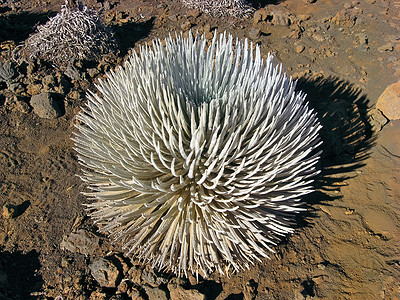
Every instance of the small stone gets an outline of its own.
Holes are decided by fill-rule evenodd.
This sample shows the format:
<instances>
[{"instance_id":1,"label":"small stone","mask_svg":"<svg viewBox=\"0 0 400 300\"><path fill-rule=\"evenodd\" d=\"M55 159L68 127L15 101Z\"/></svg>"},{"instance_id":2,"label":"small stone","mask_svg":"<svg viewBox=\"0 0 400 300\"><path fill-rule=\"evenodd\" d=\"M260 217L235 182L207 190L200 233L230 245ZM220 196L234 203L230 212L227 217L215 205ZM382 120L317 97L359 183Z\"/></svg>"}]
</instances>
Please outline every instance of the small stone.
<instances>
[{"instance_id":1,"label":"small stone","mask_svg":"<svg viewBox=\"0 0 400 300\"><path fill-rule=\"evenodd\" d=\"M265 9L266 8L261 8L254 12L253 17L253 23L256 24L260 22L262 22L266 20L268 15Z\"/></svg>"},{"instance_id":2,"label":"small stone","mask_svg":"<svg viewBox=\"0 0 400 300\"><path fill-rule=\"evenodd\" d=\"M185 282L181 279L177 278L172 278L168 284L168 289L170 293L170 296L171 300L180 300L184 299L199 300L204 300L206 299L205 295L200 293L198 290L192 289L187 290L182 287L183 286Z\"/></svg>"},{"instance_id":3,"label":"small stone","mask_svg":"<svg viewBox=\"0 0 400 300\"><path fill-rule=\"evenodd\" d=\"M111 1L106 1L103 3L103 7L105 11L107 11L113 8L113 5L109 2Z\"/></svg>"},{"instance_id":4,"label":"small stone","mask_svg":"<svg viewBox=\"0 0 400 300\"><path fill-rule=\"evenodd\" d=\"M116 287L119 280L120 274L120 273L116 266L111 262L105 259L101 258L94 260L89 266L91 273L94 278L99 284L102 287L114 288Z\"/></svg>"},{"instance_id":5,"label":"small stone","mask_svg":"<svg viewBox=\"0 0 400 300\"><path fill-rule=\"evenodd\" d=\"M128 274L130 267L129 267L127 262L128 260L121 255L120 254L116 254L111 257L111 258L118 267L119 265L119 269L121 269L124 275Z\"/></svg>"},{"instance_id":6,"label":"small stone","mask_svg":"<svg viewBox=\"0 0 400 300\"><path fill-rule=\"evenodd\" d=\"M256 299L257 293L257 289L258 285L252 278L249 282L248 281L244 287L243 294L244 296L244 300L252 300Z\"/></svg>"},{"instance_id":7,"label":"small stone","mask_svg":"<svg viewBox=\"0 0 400 300\"><path fill-rule=\"evenodd\" d=\"M306 46L301 45L297 45L299 46L296 46L296 53L302 53L304 51L305 47Z\"/></svg>"},{"instance_id":8,"label":"small stone","mask_svg":"<svg viewBox=\"0 0 400 300\"><path fill-rule=\"evenodd\" d=\"M261 30L258 28L252 28L251 30L250 28L249 35L250 39L255 40L259 39L261 35Z\"/></svg>"},{"instance_id":9,"label":"small stone","mask_svg":"<svg viewBox=\"0 0 400 300\"><path fill-rule=\"evenodd\" d=\"M99 237L83 229L78 230L70 233L70 235L64 237L60 245L61 249L79 253L86 255L92 254L98 248L99 244Z\"/></svg>"},{"instance_id":10,"label":"small stone","mask_svg":"<svg viewBox=\"0 0 400 300\"><path fill-rule=\"evenodd\" d=\"M89 300L104 300L108 299L107 294L103 292L97 291L93 291L90 295ZM55 299L57 300L61 300L64 298L57 299L58 297Z\"/></svg>"},{"instance_id":11,"label":"small stone","mask_svg":"<svg viewBox=\"0 0 400 300\"><path fill-rule=\"evenodd\" d=\"M331 19L331 23L332 22L339 26L344 26L350 28L354 26L356 22L359 11L357 11L353 9L344 9L340 11Z\"/></svg>"},{"instance_id":12,"label":"small stone","mask_svg":"<svg viewBox=\"0 0 400 300\"><path fill-rule=\"evenodd\" d=\"M329 57L337 56L338 54L338 53L329 49L327 50L326 51L326 56Z\"/></svg>"},{"instance_id":13,"label":"small stone","mask_svg":"<svg viewBox=\"0 0 400 300\"><path fill-rule=\"evenodd\" d=\"M393 51L394 49L394 44L390 42L386 44L380 47L379 46L377 50L380 52Z\"/></svg>"},{"instance_id":14,"label":"small stone","mask_svg":"<svg viewBox=\"0 0 400 300\"><path fill-rule=\"evenodd\" d=\"M127 293L130 298L130 299L135 300L144 300L144 299L141 295L139 291L139 290L135 289L137 288L131 287L133 288L129 289Z\"/></svg>"},{"instance_id":15,"label":"small stone","mask_svg":"<svg viewBox=\"0 0 400 300\"><path fill-rule=\"evenodd\" d=\"M81 75L77 68L72 65L68 65L68 66L64 72L64 74L72 80L78 80L82 79Z\"/></svg>"},{"instance_id":16,"label":"small stone","mask_svg":"<svg viewBox=\"0 0 400 300\"><path fill-rule=\"evenodd\" d=\"M192 23L189 21L186 22L181 25L181 27L182 31L186 31L190 29L192 27Z\"/></svg>"},{"instance_id":17,"label":"small stone","mask_svg":"<svg viewBox=\"0 0 400 300\"><path fill-rule=\"evenodd\" d=\"M68 92L70 86L68 81L67 80L64 76L61 76L59 79L59 84L57 88L56 89L57 92L62 95L66 95Z\"/></svg>"},{"instance_id":18,"label":"small stone","mask_svg":"<svg viewBox=\"0 0 400 300\"><path fill-rule=\"evenodd\" d=\"M37 95L34 95L31 97L30 104L33 108L34 112L41 118L50 119L54 119L61 116L62 114L60 109L57 103L52 97L50 93L46 92L43 92Z\"/></svg>"},{"instance_id":19,"label":"small stone","mask_svg":"<svg viewBox=\"0 0 400 300\"><path fill-rule=\"evenodd\" d=\"M177 299L175 300L182 299L202 300L205 300L206 298L207 297L203 294L202 294L197 290L193 289L185 290L184 288L180 287L179 287L171 292L170 291L171 299Z\"/></svg>"},{"instance_id":20,"label":"small stone","mask_svg":"<svg viewBox=\"0 0 400 300\"><path fill-rule=\"evenodd\" d=\"M141 284L141 278L142 270L139 266L135 266L135 265L131 267L128 272L128 276L127 276L133 283L137 285Z\"/></svg>"},{"instance_id":21,"label":"small stone","mask_svg":"<svg viewBox=\"0 0 400 300\"><path fill-rule=\"evenodd\" d=\"M14 218L18 216L18 206L16 206L11 204L7 204L3 206L3 212L2 214L5 219L10 219Z\"/></svg>"},{"instance_id":22,"label":"small stone","mask_svg":"<svg viewBox=\"0 0 400 300\"><path fill-rule=\"evenodd\" d=\"M400 81L399 81L389 86L388 86L378 99L376 106L376 108L380 110L389 120L400 120Z\"/></svg>"},{"instance_id":23,"label":"small stone","mask_svg":"<svg viewBox=\"0 0 400 300\"><path fill-rule=\"evenodd\" d=\"M70 262L67 258L63 257L61 259L61 265L63 268L67 268L70 264Z\"/></svg>"},{"instance_id":24,"label":"small stone","mask_svg":"<svg viewBox=\"0 0 400 300\"><path fill-rule=\"evenodd\" d=\"M302 35L302 31L300 27L297 26L296 28L289 33L288 37L294 39L300 39L301 35Z\"/></svg>"},{"instance_id":25,"label":"small stone","mask_svg":"<svg viewBox=\"0 0 400 300\"><path fill-rule=\"evenodd\" d=\"M159 288L156 288L148 286L145 285L144 287L145 291L149 298L149 299L160 300L169 300L165 291ZM193 299L191 298L185 298L188 299Z\"/></svg>"},{"instance_id":26,"label":"small stone","mask_svg":"<svg viewBox=\"0 0 400 300\"><path fill-rule=\"evenodd\" d=\"M213 34L212 30L211 25L207 23L208 24L204 25L204 33L207 40L209 40L213 38Z\"/></svg>"},{"instance_id":27,"label":"small stone","mask_svg":"<svg viewBox=\"0 0 400 300\"><path fill-rule=\"evenodd\" d=\"M68 95L68 99L69 97L71 100L75 100L76 101L82 98L83 97L83 93L80 93L82 92L76 90L72 90Z\"/></svg>"},{"instance_id":28,"label":"small stone","mask_svg":"<svg viewBox=\"0 0 400 300\"><path fill-rule=\"evenodd\" d=\"M256 24L262 21L262 14L258 11L256 11L253 15L253 23Z\"/></svg>"},{"instance_id":29,"label":"small stone","mask_svg":"<svg viewBox=\"0 0 400 300\"><path fill-rule=\"evenodd\" d=\"M345 9L349 9L352 8L352 4L351 4L347 2L343 4L343 6Z\"/></svg>"},{"instance_id":30,"label":"small stone","mask_svg":"<svg viewBox=\"0 0 400 300\"><path fill-rule=\"evenodd\" d=\"M15 108L19 111L26 114L30 112L31 110L31 106L30 108L29 104L22 100L18 99L18 97L16 96L13 97L17 100L15 100Z\"/></svg>"},{"instance_id":31,"label":"small stone","mask_svg":"<svg viewBox=\"0 0 400 300\"><path fill-rule=\"evenodd\" d=\"M122 22L127 16L126 12L122 11L118 11L120 12L116 12L116 17L115 15L116 20L120 22L120 23L124 23L126 22Z\"/></svg>"},{"instance_id":32,"label":"small stone","mask_svg":"<svg viewBox=\"0 0 400 300\"><path fill-rule=\"evenodd\" d=\"M302 15L298 15L297 18L302 21L306 21L312 18L311 17L311 16L307 14L300 14Z\"/></svg>"},{"instance_id":33,"label":"small stone","mask_svg":"<svg viewBox=\"0 0 400 300\"><path fill-rule=\"evenodd\" d=\"M177 22L178 20L177 15L173 14L173 15L168 16L168 19L173 22Z\"/></svg>"},{"instance_id":34,"label":"small stone","mask_svg":"<svg viewBox=\"0 0 400 300\"><path fill-rule=\"evenodd\" d=\"M314 34L313 33L312 38L319 42L323 42L325 39L325 37L320 34Z\"/></svg>"},{"instance_id":35,"label":"small stone","mask_svg":"<svg viewBox=\"0 0 400 300\"><path fill-rule=\"evenodd\" d=\"M4 104L10 109L14 109L23 113L28 113L31 111L31 107L29 105L25 100L23 97L21 97L14 95L9 95L9 96L5 98Z\"/></svg>"},{"instance_id":36,"label":"small stone","mask_svg":"<svg viewBox=\"0 0 400 300\"><path fill-rule=\"evenodd\" d=\"M118 293L114 295L109 298L109 300L126 300L126 297L119 293Z\"/></svg>"},{"instance_id":37,"label":"small stone","mask_svg":"<svg viewBox=\"0 0 400 300\"><path fill-rule=\"evenodd\" d=\"M363 33L359 33L355 35L357 36L356 37L357 39L359 44L362 45L367 45L368 43L368 39L367 35L366 35Z\"/></svg>"},{"instance_id":38,"label":"small stone","mask_svg":"<svg viewBox=\"0 0 400 300\"><path fill-rule=\"evenodd\" d=\"M45 76L42 80L43 85L47 85L48 86L53 85L54 87L55 83L55 79L54 76L50 75L46 75L48 76Z\"/></svg>"},{"instance_id":39,"label":"small stone","mask_svg":"<svg viewBox=\"0 0 400 300\"><path fill-rule=\"evenodd\" d=\"M93 78L95 76L98 74L98 69L96 68L88 68L87 71L88 75Z\"/></svg>"},{"instance_id":40,"label":"small stone","mask_svg":"<svg viewBox=\"0 0 400 300\"><path fill-rule=\"evenodd\" d=\"M268 14L272 16L271 24L272 23L273 25L288 26L290 25L290 22L289 13L276 10L273 11Z\"/></svg>"},{"instance_id":41,"label":"small stone","mask_svg":"<svg viewBox=\"0 0 400 300\"><path fill-rule=\"evenodd\" d=\"M43 85L41 84L29 84L27 87L27 93L30 95L36 95L40 93L43 87Z\"/></svg>"},{"instance_id":42,"label":"small stone","mask_svg":"<svg viewBox=\"0 0 400 300\"><path fill-rule=\"evenodd\" d=\"M330 24L326 23L322 24L322 27L326 30L328 31L330 28Z\"/></svg>"},{"instance_id":43,"label":"small stone","mask_svg":"<svg viewBox=\"0 0 400 300\"><path fill-rule=\"evenodd\" d=\"M29 62L29 64L27 66L27 72L28 74L32 74L36 72L37 68L36 64L33 62Z\"/></svg>"},{"instance_id":44,"label":"small stone","mask_svg":"<svg viewBox=\"0 0 400 300\"><path fill-rule=\"evenodd\" d=\"M142 283L144 283L152 287L156 287L160 286L160 285L168 282L169 281L165 278L158 276L157 275L152 268L147 268L141 272L141 279Z\"/></svg>"},{"instance_id":45,"label":"small stone","mask_svg":"<svg viewBox=\"0 0 400 300\"><path fill-rule=\"evenodd\" d=\"M204 294L202 294L198 291L193 289L187 290L182 287L178 286L175 288L169 288L171 300L180 300L184 299L199 300L205 300L206 298Z\"/></svg>"},{"instance_id":46,"label":"small stone","mask_svg":"<svg viewBox=\"0 0 400 300\"><path fill-rule=\"evenodd\" d=\"M129 288L129 284L128 282L130 281L124 280L119 284L118 288L118 292L123 293L127 293Z\"/></svg>"},{"instance_id":47,"label":"small stone","mask_svg":"<svg viewBox=\"0 0 400 300\"><path fill-rule=\"evenodd\" d=\"M187 16L189 17L193 17L195 19L200 16L201 12L199 10L195 9L193 10L188 11Z\"/></svg>"},{"instance_id":48,"label":"small stone","mask_svg":"<svg viewBox=\"0 0 400 300\"><path fill-rule=\"evenodd\" d=\"M312 279L317 285L321 285L324 281L324 276L317 276Z\"/></svg>"},{"instance_id":49,"label":"small stone","mask_svg":"<svg viewBox=\"0 0 400 300\"><path fill-rule=\"evenodd\" d=\"M188 279L190 284L194 286L194 285L198 284L198 279L190 272L188 272Z\"/></svg>"}]
</instances>

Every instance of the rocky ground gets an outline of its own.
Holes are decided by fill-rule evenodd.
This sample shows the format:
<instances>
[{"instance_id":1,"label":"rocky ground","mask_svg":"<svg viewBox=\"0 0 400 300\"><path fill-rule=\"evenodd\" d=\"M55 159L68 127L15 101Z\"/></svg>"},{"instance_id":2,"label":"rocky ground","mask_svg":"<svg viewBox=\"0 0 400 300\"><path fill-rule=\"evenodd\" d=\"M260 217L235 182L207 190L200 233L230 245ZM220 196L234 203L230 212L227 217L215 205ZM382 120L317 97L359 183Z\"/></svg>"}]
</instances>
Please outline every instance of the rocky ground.
<instances>
[{"instance_id":1,"label":"rocky ground","mask_svg":"<svg viewBox=\"0 0 400 300\"><path fill-rule=\"evenodd\" d=\"M29 61L18 58L19 45L35 30L35 25L44 23L59 10L63 0L8 1L0 0L0 59L3 77L0 88L0 299L297 299L400 299L400 291L400 83L387 87L400 81L400 2L388 0L344 1L336 0L307 0L253 1L257 11L249 19L216 18L185 8L177 1L148 0L84 1L88 5L100 11L105 24L113 28L119 47L119 52L98 62L78 65L62 71L41 61ZM86 216L82 204L88 202L81 193L86 189L75 175L80 173L71 138L76 121L74 117L85 102L85 93L109 70L122 63L125 56L156 38L164 38L174 31L189 31L203 33L210 39L214 31L226 31L239 38L247 38L260 45L263 56L272 51L290 75L299 80L298 87L307 93L310 104L317 112L322 123L323 155L321 162L322 174L317 183L317 192L305 198L309 211L299 216L297 231L276 247L276 253L246 271L227 277L215 273L206 279L178 279L171 275L156 272L138 262L124 258L118 245L97 233L96 228Z\"/></svg>"}]
</instances>

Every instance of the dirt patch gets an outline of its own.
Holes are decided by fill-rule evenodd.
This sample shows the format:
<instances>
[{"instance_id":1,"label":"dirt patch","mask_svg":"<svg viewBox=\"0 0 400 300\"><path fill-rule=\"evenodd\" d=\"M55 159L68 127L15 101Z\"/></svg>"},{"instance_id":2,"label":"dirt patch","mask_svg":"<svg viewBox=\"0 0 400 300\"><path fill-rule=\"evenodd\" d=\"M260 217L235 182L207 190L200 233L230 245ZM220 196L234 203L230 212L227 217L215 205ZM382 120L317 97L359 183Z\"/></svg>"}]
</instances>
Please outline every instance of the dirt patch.
<instances>
[{"instance_id":1,"label":"dirt patch","mask_svg":"<svg viewBox=\"0 0 400 300\"><path fill-rule=\"evenodd\" d=\"M183 8L178 1L138 1L134 0L98 1L91 0L86 3L100 11L105 23L114 29L120 48L117 54L98 63L77 66L83 77L73 78L43 62L14 64L17 73L11 83L0 82L0 221L0 299L51 299L61 296L65 299L149 299L180 294L188 298L206 295L208 299L399 299L400 265L399 257L400 241L400 160L399 143L400 121L390 121L378 132L373 130L370 111L385 88L400 79L400 65L399 8L394 1L373 0L361 1L317 0L254 1L258 10L254 18L239 20L227 17L218 19ZM213 31L228 32L239 38L250 38L261 46L262 55L273 52L288 74L299 80L298 87L306 92L311 106L315 109L324 128L321 134L324 142L321 163L322 174L317 183L318 191L305 198L309 210L298 218L299 229L275 248L276 253L245 271L226 277L214 272L209 279L197 281L193 278L180 281L168 274L160 274L139 263L123 257L118 244L97 233L97 229L86 216L82 204L89 202L81 193L86 189L77 175L80 171L71 139L76 121L74 117L85 102L85 93L109 70L122 63L125 55L154 40L182 30L203 33L210 37ZM64 1L38 1L0 1L0 62L12 61L18 45L33 32L35 24L44 22L58 10ZM29 104L32 95L50 91L63 110L62 117L50 120L38 118ZM102 286L93 278L90 267L107 265L114 281L112 287ZM93 245L82 254L79 247L60 247L63 240L71 243L87 243ZM86 233L74 240L78 232Z\"/></svg>"}]
</instances>

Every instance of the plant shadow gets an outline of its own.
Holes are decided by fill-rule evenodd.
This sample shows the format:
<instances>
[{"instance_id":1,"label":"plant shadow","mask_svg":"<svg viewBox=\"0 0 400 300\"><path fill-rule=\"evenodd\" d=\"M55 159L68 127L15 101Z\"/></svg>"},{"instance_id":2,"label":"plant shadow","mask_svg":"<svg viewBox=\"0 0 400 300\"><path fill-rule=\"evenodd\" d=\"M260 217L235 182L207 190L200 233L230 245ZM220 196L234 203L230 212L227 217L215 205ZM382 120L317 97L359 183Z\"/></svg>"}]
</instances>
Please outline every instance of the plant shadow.
<instances>
[{"instance_id":1,"label":"plant shadow","mask_svg":"<svg viewBox=\"0 0 400 300\"><path fill-rule=\"evenodd\" d=\"M202 282L192 286L190 287L197 290L201 293L207 296L207 299L216 299L223 289L222 284L211 280L203 280Z\"/></svg>"},{"instance_id":2,"label":"plant shadow","mask_svg":"<svg viewBox=\"0 0 400 300\"><path fill-rule=\"evenodd\" d=\"M44 282L41 276L36 273L40 268L39 254L33 250L25 254L18 252L0 251L0 299L37 299L30 294L40 291Z\"/></svg>"},{"instance_id":3,"label":"plant shadow","mask_svg":"<svg viewBox=\"0 0 400 300\"><path fill-rule=\"evenodd\" d=\"M286 1L284 0L247 0L254 8L258 9L264 7L268 5L278 5L280 3Z\"/></svg>"},{"instance_id":4,"label":"plant shadow","mask_svg":"<svg viewBox=\"0 0 400 300\"><path fill-rule=\"evenodd\" d=\"M332 196L331 192L336 190L348 179L354 176L354 171L365 165L365 161L369 156L369 151L375 143L375 137L368 119L369 100L362 90L351 83L332 76L328 77L319 76L315 77L305 77L298 79L297 89L306 93L309 106L314 109L322 126L320 137L323 143L321 147L322 152L320 162L320 173L315 182L315 187L317 191L304 197L303 200L306 204L308 210L297 217L298 226L310 226L310 219L316 216L314 205L323 202L328 206L330 201L341 198L341 196Z\"/></svg>"},{"instance_id":5,"label":"plant shadow","mask_svg":"<svg viewBox=\"0 0 400 300\"><path fill-rule=\"evenodd\" d=\"M115 25L110 27L115 33L115 37L119 46L120 56L125 56L132 47L134 47L135 43L144 38L147 37L152 28L153 28L154 18L150 18L150 19L144 22L139 23L135 22L128 22L121 25Z\"/></svg>"},{"instance_id":6,"label":"plant shadow","mask_svg":"<svg viewBox=\"0 0 400 300\"><path fill-rule=\"evenodd\" d=\"M39 13L29 12L25 11L20 13L19 13L0 16L0 42L8 40L13 40L17 44L27 39L30 34L33 33L37 25L47 22L49 18L56 14L55 12Z\"/></svg>"}]
</instances>

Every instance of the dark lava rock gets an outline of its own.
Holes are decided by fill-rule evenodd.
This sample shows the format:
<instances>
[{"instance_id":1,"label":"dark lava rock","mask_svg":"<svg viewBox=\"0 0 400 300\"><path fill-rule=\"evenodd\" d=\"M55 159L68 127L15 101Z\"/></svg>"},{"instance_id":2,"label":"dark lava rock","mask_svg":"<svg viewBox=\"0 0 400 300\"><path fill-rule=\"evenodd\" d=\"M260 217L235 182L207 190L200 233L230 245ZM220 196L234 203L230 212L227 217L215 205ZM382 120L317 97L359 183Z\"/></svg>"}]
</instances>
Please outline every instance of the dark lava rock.
<instances>
[{"instance_id":1,"label":"dark lava rock","mask_svg":"<svg viewBox=\"0 0 400 300\"><path fill-rule=\"evenodd\" d=\"M202 300L206 299L206 296L195 289L186 289L182 286L186 284L185 283L182 279L178 278L173 278L169 281L168 285L168 289L170 293L170 296L172 300L186 299L198 300Z\"/></svg>"},{"instance_id":2,"label":"dark lava rock","mask_svg":"<svg viewBox=\"0 0 400 300\"><path fill-rule=\"evenodd\" d=\"M159 288L156 288L148 286L144 286L145 291L149 299L160 300L166 300L168 299L167 295L165 291ZM186 298L189 299L193 299L191 298Z\"/></svg>"},{"instance_id":3,"label":"dark lava rock","mask_svg":"<svg viewBox=\"0 0 400 300\"><path fill-rule=\"evenodd\" d=\"M101 287L113 288L117 287L120 277L120 272L116 266L111 262L103 258L99 258L92 262L89 266L92 275Z\"/></svg>"},{"instance_id":4,"label":"dark lava rock","mask_svg":"<svg viewBox=\"0 0 400 300\"><path fill-rule=\"evenodd\" d=\"M99 244L99 237L85 230L81 229L70 233L72 234L68 235L70 236L65 236L62 241L60 245L61 249L68 250L72 252L76 252L87 255L91 254L98 248Z\"/></svg>"},{"instance_id":5,"label":"dark lava rock","mask_svg":"<svg viewBox=\"0 0 400 300\"><path fill-rule=\"evenodd\" d=\"M62 114L61 110L58 104L52 97L50 93L46 92L43 92L37 95L33 95L31 98L30 104L33 108L34 112L41 118L50 119L54 119L61 116Z\"/></svg>"},{"instance_id":6,"label":"dark lava rock","mask_svg":"<svg viewBox=\"0 0 400 300\"><path fill-rule=\"evenodd\" d=\"M157 287L168 282L169 281L165 278L158 276L152 268L147 268L141 272L141 282L146 284L152 287Z\"/></svg>"}]
</instances>

